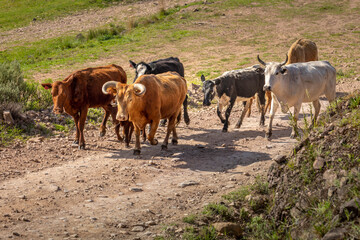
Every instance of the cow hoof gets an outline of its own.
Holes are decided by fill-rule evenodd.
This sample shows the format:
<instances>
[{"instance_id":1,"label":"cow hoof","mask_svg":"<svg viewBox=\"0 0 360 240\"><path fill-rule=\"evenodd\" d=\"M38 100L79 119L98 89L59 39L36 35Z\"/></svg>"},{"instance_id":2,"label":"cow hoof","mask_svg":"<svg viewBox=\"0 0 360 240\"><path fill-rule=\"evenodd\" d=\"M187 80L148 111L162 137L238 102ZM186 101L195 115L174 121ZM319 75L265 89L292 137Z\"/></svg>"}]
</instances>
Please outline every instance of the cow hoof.
<instances>
[{"instance_id":1,"label":"cow hoof","mask_svg":"<svg viewBox=\"0 0 360 240\"><path fill-rule=\"evenodd\" d=\"M141 151L142 150L136 149L135 149L133 153L133 155L140 155Z\"/></svg>"},{"instance_id":2,"label":"cow hoof","mask_svg":"<svg viewBox=\"0 0 360 240\"><path fill-rule=\"evenodd\" d=\"M222 132L227 132L229 130L225 129L222 129Z\"/></svg>"},{"instance_id":3,"label":"cow hoof","mask_svg":"<svg viewBox=\"0 0 360 240\"><path fill-rule=\"evenodd\" d=\"M186 119L186 116L184 120L186 125L189 125L190 124L190 120L188 116Z\"/></svg>"},{"instance_id":4,"label":"cow hoof","mask_svg":"<svg viewBox=\"0 0 360 240\"><path fill-rule=\"evenodd\" d=\"M158 144L158 140L156 139L152 139L154 140L150 141L151 145L157 145Z\"/></svg>"},{"instance_id":5,"label":"cow hoof","mask_svg":"<svg viewBox=\"0 0 360 240\"><path fill-rule=\"evenodd\" d=\"M221 119L221 123L224 124L225 122L226 121Z\"/></svg>"},{"instance_id":6,"label":"cow hoof","mask_svg":"<svg viewBox=\"0 0 360 240\"><path fill-rule=\"evenodd\" d=\"M172 139L172 144L174 145L178 145L178 140L174 139Z\"/></svg>"},{"instance_id":7,"label":"cow hoof","mask_svg":"<svg viewBox=\"0 0 360 240\"><path fill-rule=\"evenodd\" d=\"M100 132L100 137L104 137L105 136L105 132Z\"/></svg>"},{"instance_id":8,"label":"cow hoof","mask_svg":"<svg viewBox=\"0 0 360 240\"><path fill-rule=\"evenodd\" d=\"M266 132L265 137L266 135L267 140L268 139L272 136L272 132Z\"/></svg>"},{"instance_id":9,"label":"cow hoof","mask_svg":"<svg viewBox=\"0 0 360 240\"><path fill-rule=\"evenodd\" d=\"M166 145L162 145L161 148L163 150L167 150L167 146Z\"/></svg>"},{"instance_id":10,"label":"cow hoof","mask_svg":"<svg viewBox=\"0 0 360 240\"><path fill-rule=\"evenodd\" d=\"M235 127L236 128L240 128L242 126L240 124L236 124Z\"/></svg>"},{"instance_id":11,"label":"cow hoof","mask_svg":"<svg viewBox=\"0 0 360 240\"><path fill-rule=\"evenodd\" d=\"M85 150L85 145L79 145L78 149L83 150Z\"/></svg>"}]
</instances>

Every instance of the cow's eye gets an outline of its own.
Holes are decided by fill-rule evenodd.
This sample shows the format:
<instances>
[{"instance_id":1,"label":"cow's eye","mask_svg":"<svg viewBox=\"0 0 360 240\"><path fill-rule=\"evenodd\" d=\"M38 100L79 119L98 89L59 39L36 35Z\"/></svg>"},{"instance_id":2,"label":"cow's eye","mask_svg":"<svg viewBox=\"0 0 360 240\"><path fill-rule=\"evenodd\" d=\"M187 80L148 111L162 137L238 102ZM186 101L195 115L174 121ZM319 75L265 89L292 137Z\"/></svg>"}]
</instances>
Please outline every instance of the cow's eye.
<instances>
[{"instance_id":1,"label":"cow's eye","mask_svg":"<svg viewBox=\"0 0 360 240\"><path fill-rule=\"evenodd\" d=\"M278 75L279 73L280 72L276 72L275 75Z\"/></svg>"}]
</instances>

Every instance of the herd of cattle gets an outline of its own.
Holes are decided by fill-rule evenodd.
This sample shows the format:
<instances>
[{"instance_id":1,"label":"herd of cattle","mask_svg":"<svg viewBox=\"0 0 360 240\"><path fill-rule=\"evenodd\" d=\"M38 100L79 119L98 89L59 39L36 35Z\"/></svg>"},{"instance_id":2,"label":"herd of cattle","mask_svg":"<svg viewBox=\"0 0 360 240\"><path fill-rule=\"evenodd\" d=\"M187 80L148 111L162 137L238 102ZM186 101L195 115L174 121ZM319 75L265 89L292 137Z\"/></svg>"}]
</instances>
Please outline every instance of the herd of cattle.
<instances>
[{"instance_id":1,"label":"herd of cattle","mask_svg":"<svg viewBox=\"0 0 360 240\"><path fill-rule=\"evenodd\" d=\"M85 149L85 143L83 131L88 109L101 107L106 111L100 127L100 137L105 135L107 118L111 115L115 127L115 131L119 141L125 140L126 145L129 146L132 134L135 129L135 143L134 154L140 154L140 138L141 130L145 142L146 134L145 128L149 123L150 127L147 138L152 145L157 145L155 135L161 119L164 125L168 119L166 135L161 148L166 150L171 132L172 134L172 142L175 146L178 141L176 126L181 118L181 104L183 107L185 124L190 124L187 108L187 84L184 78L184 67L178 58L171 57L149 63L141 62L137 64L130 60L130 66L135 69L135 78L132 84L127 84L127 77L125 72L121 67L114 64L107 66L83 69L73 73L62 81L52 83L41 84L46 89L51 89L54 106L53 112L58 114L64 111L73 117L76 127L76 139L74 143L81 149ZM280 103L282 112L287 113L290 107L294 107L293 115L296 123L302 102L312 102L315 110L314 121L317 119L320 109L319 97L324 94L330 102L335 99L336 71L328 61L318 61L318 53L316 43L306 39L299 39L291 47L286 55L286 59L283 63L273 62L266 63L257 56L257 58L261 65L256 65L243 69L229 71L212 80L207 80L202 76L204 98L203 105L209 106L214 97L218 98L217 113L223 125L223 133L228 130L230 113L236 101L243 101L244 107L236 127L240 127L246 112L250 111L252 102L255 98L260 112L260 126L265 124L265 114L271 103L270 120L266 133L266 137L270 138L272 134L272 124L275 113ZM222 109L227 106L224 119L222 115ZM123 126L123 137L119 134L120 126ZM294 127L290 137L296 136Z\"/></svg>"}]
</instances>

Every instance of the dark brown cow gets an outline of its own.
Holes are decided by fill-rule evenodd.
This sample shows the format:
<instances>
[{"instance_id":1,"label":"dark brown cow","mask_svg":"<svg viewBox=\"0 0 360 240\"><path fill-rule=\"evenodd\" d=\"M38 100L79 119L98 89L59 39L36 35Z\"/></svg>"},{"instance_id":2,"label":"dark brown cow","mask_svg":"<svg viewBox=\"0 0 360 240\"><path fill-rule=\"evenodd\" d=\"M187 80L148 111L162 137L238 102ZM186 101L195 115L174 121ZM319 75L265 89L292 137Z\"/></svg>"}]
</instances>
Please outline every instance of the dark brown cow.
<instances>
[{"instance_id":1,"label":"dark brown cow","mask_svg":"<svg viewBox=\"0 0 360 240\"><path fill-rule=\"evenodd\" d=\"M127 77L125 71L119 66L113 64L107 66L83 69L75 72L70 75L62 81L56 81L53 83L45 83L41 85L46 89L51 89L54 106L53 112L60 115L64 111L73 117L76 125L76 139L73 143L78 144L79 149L85 149L85 144L83 131L88 109L93 108L101 107L106 111L100 127L100 136L104 136L106 131L106 123L109 116L111 114L115 127L115 131L118 138L121 142L123 140L119 133L120 124L116 119L116 107L111 106L111 102L115 99L113 96L103 94L101 90L102 85L110 80L123 83L127 83ZM130 140L128 134L130 123L123 122L124 128L125 140L128 144Z\"/></svg>"},{"instance_id":2,"label":"dark brown cow","mask_svg":"<svg viewBox=\"0 0 360 240\"><path fill-rule=\"evenodd\" d=\"M148 141L155 146L158 142L154 137L159 124L160 119L168 119L167 133L161 148L166 150L168 143L168 139L172 131L173 134L172 143L176 146L178 139L175 126L177 118L181 110L181 106L187 94L187 87L185 79L175 72L168 72L156 75L143 75L136 79L135 83L128 85L111 81L105 84L102 89L103 93L109 93L116 96L118 111L116 118L121 121L128 120L132 122L135 128L136 142L134 152L135 155L140 154L140 131L145 129L146 124L150 124L150 132L148 135Z\"/></svg>"}]
</instances>

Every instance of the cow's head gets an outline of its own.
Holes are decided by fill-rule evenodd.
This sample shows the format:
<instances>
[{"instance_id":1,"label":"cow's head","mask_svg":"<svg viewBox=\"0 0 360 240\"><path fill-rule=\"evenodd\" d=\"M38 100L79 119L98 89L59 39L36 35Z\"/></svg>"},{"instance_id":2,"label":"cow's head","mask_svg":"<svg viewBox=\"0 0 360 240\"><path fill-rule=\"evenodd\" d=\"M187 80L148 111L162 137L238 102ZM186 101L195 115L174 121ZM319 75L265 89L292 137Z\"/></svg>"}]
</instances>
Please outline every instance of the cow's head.
<instances>
[{"instance_id":1,"label":"cow's head","mask_svg":"<svg viewBox=\"0 0 360 240\"><path fill-rule=\"evenodd\" d=\"M204 95L203 106L210 106L213 99L215 95L215 92L214 87L220 83L220 80L216 79L217 80L205 80L205 79L204 75L201 76L201 80L203 83L203 88L202 88Z\"/></svg>"},{"instance_id":2,"label":"cow's head","mask_svg":"<svg viewBox=\"0 0 360 240\"><path fill-rule=\"evenodd\" d=\"M69 90L67 85L66 84L66 83L59 81L57 81L53 83L46 83L40 84L46 89L51 89L51 92L54 105L53 111L55 114L59 114L63 113L64 109L65 102L67 101L70 96Z\"/></svg>"},{"instance_id":3,"label":"cow's head","mask_svg":"<svg viewBox=\"0 0 360 240\"><path fill-rule=\"evenodd\" d=\"M279 83L279 79L281 79L287 74L287 70L286 66L284 66L288 60L288 55L286 55L286 60L282 63L274 62L266 63L260 59L259 55L258 54L257 58L260 63L265 66L265 71L264 73L265 77L265 81L264 88L263 86L264 91L272 91L273 88Z\"/></svg>"},{"instance_id":4,"label":"cow's head","mask_svg":"<svg viewBox=\"0 0 360 240\"><path fill-rule=\"evenodd\" d=\"M117 104L118 110L116 117L117 120L121 121L125 121L129 120L129 109L131 109L139 102L139 98L143 97L146 91L146 87L142 84L136 83L128 85L114 81L107 81L103 86L101 91L105 94L111 94L115 96L115 100Z\"/></svg>"},{"instance_id":5,"label":"cow's head","mask_svg":"<svg viewBox=\"0 0 360 240\"><path fill-rule=\"evenodd\" d=\"M133 83L139 77L146 74L150 74L154 71L153 70L150 65L144 62L141 62L137 64L134 62L130 60L129 59L130 64L130 68L131 67L135 69L135 77Z\"/></svg>"}]
</instances>

